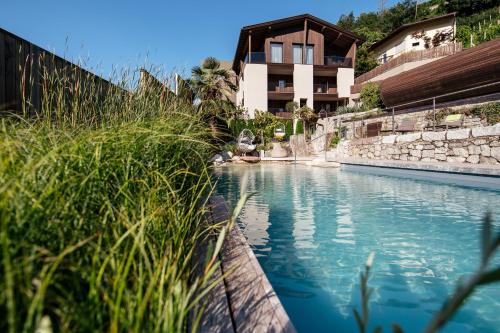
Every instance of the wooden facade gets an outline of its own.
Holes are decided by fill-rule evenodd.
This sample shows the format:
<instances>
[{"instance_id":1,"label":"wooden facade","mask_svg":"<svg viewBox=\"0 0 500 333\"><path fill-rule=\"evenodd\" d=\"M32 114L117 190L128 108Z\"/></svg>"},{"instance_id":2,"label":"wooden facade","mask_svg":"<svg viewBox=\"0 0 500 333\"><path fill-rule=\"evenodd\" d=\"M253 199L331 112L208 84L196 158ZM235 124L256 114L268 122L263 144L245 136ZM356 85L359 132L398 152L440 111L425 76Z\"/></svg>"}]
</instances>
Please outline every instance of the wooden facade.
<instances>
[{"instance_id":1,"label":"wooden facade","mask_svg":"<svg viewBox=\"0 0 500 333\"><path fill-rule=\"evenodd\" d=\"M461 99L493 93L500 92L500 85L491 85L500 82L500 38L438 60L384 80L381 85L381 95L385 105L391 107L411 102L421 101L421 104L431 105L433 97L440 96L436 102L443 102ZM466 93L458 91L469 89ZM476 88L487 85L486 87Z\"/></svg>"},{"instance_id":2,"label":"wooden facade","mask_svg":"<svg viewBox=\"0 0 500 333\"><path fill-rule=\"evenodd\" d=\"M330 67L353 67L357 45L363 42L362 38L337 26L308 14L263 23L245 27L241 29L239 40L233 64L233 69L238 75L246 62L253 63L265 59L264 63L271 64L271 56L270 47L271 43L283 43L283 64L293 64L293 44L302 45L302 60L306 59L306 46L313 46L313 65L321 66L326 65L324 57L340 58L350 58L349 62L340 62Z\"/></svg>"}]
</instances>

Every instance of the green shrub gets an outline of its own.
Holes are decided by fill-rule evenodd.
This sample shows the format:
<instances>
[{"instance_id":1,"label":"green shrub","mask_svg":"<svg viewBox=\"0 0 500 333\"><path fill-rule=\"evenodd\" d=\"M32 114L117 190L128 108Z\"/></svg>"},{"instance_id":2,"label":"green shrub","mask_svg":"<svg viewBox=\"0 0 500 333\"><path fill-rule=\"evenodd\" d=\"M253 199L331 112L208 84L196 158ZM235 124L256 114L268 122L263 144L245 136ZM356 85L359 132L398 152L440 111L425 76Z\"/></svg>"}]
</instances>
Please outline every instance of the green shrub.
<instances>
[{"instance_id":1,"label":"green shrub","mask_svg":"<svg viewBox=\"0 0 500 333\"><path fill-rule=\"evenodd\" d=\"M340 141L340 137L335 135L336 136L333 136L330 143L330 147L332 148L336 148L338 144Z\"/></svg>"},{"instance_id":2,"label":"green shrub","mask_svg":"<svg viewBox=\"0 0 500 333\"><path fill-rule=\"evenodd\" d=\"M346 114L351 113L356 113L366 111L363 108L356 105L354 106L339 106L336 111L336 115Z\"/></svg>"},{"instance_id":3,"label":"green shrub","mask_svg":"<svg viewBox=\"0 0 500 333\"><path fill-rule=\"evenodd\" d=\"M380 92L380 84L371 82L364 85L361 90L360 94L360 98L365 109L368 110L375 108L378 108L382 106L382 102Z\"/></svg>"},{"instance_id":4,"label":"green shrub","mask_svg":"<svg viewBox=\"0 0 500 333\"><path fill-rule=\"evenodd\" d=\"M296 133L299 134L304 134L304 130L303 123L302 121L298 121L297 124L296 129Z\"/></svg>"},{"instance_id":5,"label":"green shrub","mask_svg":"<svg viewBox=\"0 0 500 333\"><path fill-rule=\"evenodd\" d=\"M493 125L500 122L500 102L494 102L492 103L484 104L480 106L475 107L470 110L471 114L481 118L482 119L486 119L488 123L488 124Z\"/></svg>"}]
</instances>

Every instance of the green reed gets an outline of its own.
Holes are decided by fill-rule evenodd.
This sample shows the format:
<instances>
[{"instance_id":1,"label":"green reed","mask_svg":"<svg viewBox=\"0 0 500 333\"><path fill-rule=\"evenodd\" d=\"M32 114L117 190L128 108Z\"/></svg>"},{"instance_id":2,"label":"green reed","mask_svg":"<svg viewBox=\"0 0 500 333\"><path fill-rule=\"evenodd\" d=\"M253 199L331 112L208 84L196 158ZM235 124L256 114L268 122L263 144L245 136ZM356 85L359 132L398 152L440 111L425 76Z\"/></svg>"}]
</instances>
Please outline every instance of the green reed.
<instances>
[{"instance_id":1,"label":"green reed","mask_svg":"<svg viewBox=\"0 0 500 333\"><path fill-rule=\"evenodd\" d=\"M144 81L140 87L134 87L136 72L128 71L113 79L119 85L105 87L90 74L73 69L48 69L42 66L41 73L31 74L23 82L37 82L33 76L40 75L43 88L41 108L37 109L29 93L24 95L23 114L0 119L0 261L0 329L4 332L60 331L65 332L99 331L122 332L177 332L196 328L196 320L188 324L188 317L200 318L194 307L210 286L209 278L216 266L209 262L202 276L193 276L193 252L197 243L211 230L204 222L203 204L212 190L210 173L206 165L211 153L209 130L190 102L179 99L162 85L151 85Z\"/></svg>"}]
</instances>

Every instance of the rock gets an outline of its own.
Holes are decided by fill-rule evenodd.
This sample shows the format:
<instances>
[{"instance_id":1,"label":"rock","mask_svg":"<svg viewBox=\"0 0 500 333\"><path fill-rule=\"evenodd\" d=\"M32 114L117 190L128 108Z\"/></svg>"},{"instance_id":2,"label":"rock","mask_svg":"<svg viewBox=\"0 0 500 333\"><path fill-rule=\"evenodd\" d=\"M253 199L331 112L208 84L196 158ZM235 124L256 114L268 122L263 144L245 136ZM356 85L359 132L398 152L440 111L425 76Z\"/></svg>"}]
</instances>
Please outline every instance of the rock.
<instances>
[{"instance_id":1,"label":"rock","mask_svg":"<svg viewBox=\"0 0 500 333\"><path fill-rule=\"evenodd\" d=\"M453 148L453 154L460 157L464 157L465 158L469 156L468 150L467 150L464 148Z\"/></svg>"},{"instance_id":2,"label":"rock","mask_svg":"<svg viewBox=\"0 0 500 333\"><path fill-rule=\"evenodd\" d=\"M420 150L411 150L410 153L411 156L414 157L421 158L422 156L422 151Z\"/></svg>"},{"instance_id":3,"label":"rock","mask_svg":"<svg viewBox=\"0 0 500 333\"><path fill-rule=\"evenodd\" d=\"M469 138L469 137L471 130L469 129L457 129L455 130L450 130L446 132L446 138L449 140L456 140L465 139Z\"/></svg>"},{"instance_id":4,"label":"rock","mask_svg":"<svg viewBox=\"0 0 500 333\"><path fill-rule=\"evenodd\" d=\"M424 149L434 149L434 145L430 145L428 144L429 145L424 145Z\"/></svg>"},{"instance_id":5,"label":"rock","mask_svg":"<svg viewBox=\"0 0 500 333\"><path fill-rule=\"evenodd\" d=\"M240 156L235 155L235 156L232 157L232 160L235 161L239 161L241 159Z\"/></svg>"},{"instance_id":6,"label":"rock","mask_svg":"<svg viewBox=\"0 0 500 333\"><path fill-rule=\"evenodd\" d=\"M231 159L233 154L230 152L224 151L217 155L220 155L222 157L223 161L226 161Z\"/></svg>"},{"instance_id":7,"label":"rock","mask_svg":"<svg viewBox=\"0 0 500 333\"><path fill-rule=\"evenodd\" d=\"M490 143L490 147L499 147L500 145L500 141L493 141Z\"/></svg>"},{"instance_id":8,"label":"rock","mask_svg":"<svg viewBox=\"0 0 500 333\"><path fill-rule=\"evenodd\" d=\"M496 159L492 158L493 157L488 157L480 156L479 160L480 162L480 164L487 164L494 165L499 164Z\"/></svg>"},{"instance_id":9,"label":"rock","mask_svg":"<svg viewBox=\"0 0 500 333\"><path fill-rule=\"evenodd\" d=\"M447 159L446 154L435 154L435 156L434 156L436 160L441 161L446 161Z\"/></svg>"},{"instance_id":10,"label":"rock","mask_svg":"<svg viewBox=\"0 0 500 333\"><path fill-rule=\"evenodd\" d=\"M436 155L435 154L434 150L423 150L422 153L422 157L425 158L432 158Z\"/></svg>"},{"instance_id":11,"label":"rock","mask_svg":"<svg viewBox=\"0 0 500 333\"><path fill-rule=\"evenodd\" d=\"M479 163L479 155L470 155L467 159L466 161L470 163L477 164Z\"/></svg>"},{"instance_id":12,"label":"rock","mask_svg":"<svg viewBox=\"0 0 500 333\"><path fill-rule=\"evenodd\" d=\"M409 153L409 149L405 148L402 148L401 151L402 154L408 154Z\"/></svg>"},{"instance_id":13,"label":"rock","mask_svg":"<svg viewBox=\"0 0 500 333\"><path fill-rule=\"evenodd\" d=\"M411 156L409 158L410 161L419 161L420 158L419 157Z\"/></svg>"},{"instance_id":14,"label":"rock","mask_svg":"<svg viewBox=\"0 0 500 333\"><path fill-rule=\"evenodd\" d=\"M494 157L495 159L500 161L500 147L493 147L495 148L491 148L491 157Z\"/></svg>"},{"instance_id":15,"label":"rock","mask_svg":"<svg viewBox=\"0 0 500 333\"><path fill-rule=\"evenodd\" d=\"M477 145L483 145L487 143L487 140L485 139L476 139L475 141L474 139L474 144Z\"/></svg>"},{"instance_id":16,"label":"rock","mask_svg":"<svg viewBox=\"0 0 500 333\"><path fill-rule=\"evenodd\" d=\"M466 158L462 157L454 157L448 156L447 158L447 162L456 163L461 163L465 162Z\"/></svg>"},{"instance_id":17,"label":"rock","mask_svg":"<svg viewBox=\"0 0 500 333\"><path fill-rule=\"evenodd\" d=\"M401 155L400 156L400 160L402 160L407 161L408 159L408 154L403 154Z\"/></svg>"},{"instance_id":18,"label":"rock","mask_svg":"<svg viewBox=\"0 0 500 333\"><path fill-rule=\"evenodd\" d=\"M423 132L422 135L422 140L427 141L442 141L446 139L446 132L444 131L440 131L442 132Z\"/></svg>"},{"instance_id":19,"label":"rock","mask_svg":"<svg viewBox=\"0 0 500 333\"><path fill-rule=\"evenodd\" d=\"M446 153L448 149L444 147L438 147L440 148L435 148L435 153L438 154L446 154Z\"/></svg>"},{"instance_id":20,"label":"rock","mask_svg":"<svg viewBox=\"0 0 500 333\"><path fill-rule=\"evenodd\" d=\"M444 143L441 141L438 141L434 142L434 144L436 147L440 147L444 146Z\"/></svg>"},{"instance_id":21,"label":"rock","mask_svg":"<svg viewBox=\"0 0 500 333\"><path fill-rule=\"evenodd\" d=\"M452 148L463 147L463 146L462 142L453 142L448 144L449 148Z\"/></svg>"},{"instance_id":22,"label":"rock","mask_svg":"<svg viewBox=\"0 0 500 333\"><path fill-rule=\"evenodd\" d=\"M430 157L424 157L426 158L422 158L421 161L424 162L430 162L434 159L428 158Z\"/></svg>"},{"instance_id":23,"label":"rock","mask_svg":"<svg viewBox=\"0 0 500 333\"><path fill-rule=\"evenodd\" d=\"M220 163L224 162L224 161L223 157L219 154L215 154L212 158L211 161L213 162Z\"/></svg>"},{"instance_id":24,"label":"rock","mask_svg":"<svg viewBox=\"0 0 500 333\"><path fill-rule=\"evenodd\" d=\"M396 140L397 135L388 135L390 136L386 136L382 137L382 143L385 144L394 144Z\"/></svg>"},{"instance_id":25,"label":"rock","mask_svg":"<svg viewBox=\"0 0 500 333\"><path fill-rule=\"evenodd\" d=\"M472 136L474 137L493 136L499 136L500 134L500 123L497 124L493 126L482 127L478 127L472 128Z\"/></svg>"},{"instance_id":26,"label":"rock","mask_svg":"<svg viewBox=\"0 0 500 333\"><path fill-rule=\"evenodd\" d=\"M402 135L398 136L396 140L398 142L411 142L416 141L421 139L421 134L419 131L418 133L414 133Z\"/></svg>"},{"instance_id":27,"label":"rock","mask_svg":"<svg viewBox=\"0 0 500 333\"><path fill-rule=\"evenodd\" d=\"M480 146L476 146L472 144L468 146L468 151L469 155L479 155L481 152L481 148Z\"/></svg>"},{"instance_id":28,"label":"rock","mask_svg":"<svg viewBox=\"0 0 500 333\"><path fill-rule=\"evenodd\" d=\"M480 145L481 155L487 157L491 156L491 149L488 144L487 146L485 143L485 145L481 145L481 147Z\"/></svg>"}]
</instances>

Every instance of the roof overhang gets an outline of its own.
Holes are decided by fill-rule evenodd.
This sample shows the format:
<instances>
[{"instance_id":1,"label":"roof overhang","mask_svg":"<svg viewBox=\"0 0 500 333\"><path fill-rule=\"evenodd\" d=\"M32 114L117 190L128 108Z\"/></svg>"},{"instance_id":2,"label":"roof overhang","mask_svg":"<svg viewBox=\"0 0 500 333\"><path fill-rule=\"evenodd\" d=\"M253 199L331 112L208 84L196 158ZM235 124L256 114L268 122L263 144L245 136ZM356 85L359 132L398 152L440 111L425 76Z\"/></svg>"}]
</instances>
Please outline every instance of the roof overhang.
<instances>
[{"instance_id":1,"label":"roof overhang","mask_svg":"<svg viewBox=\"0 0 500 333\"><path fill-rule=\"evenodd\" d=\"M261 23L252 25L246 26L241 29L235 54L232 67L235 72L239 73L239 61L244 58L245 43L251 33L262 32L271 29L278 29L303 22L306 20L309 22L322 27L322 29L327 29L335 31L338 35L350 40L353 43L360 45L365 41L364 38L327 21L321 19L309 14L303 14L301 15L295 16Z\"/></svg>"}]
</instances>

